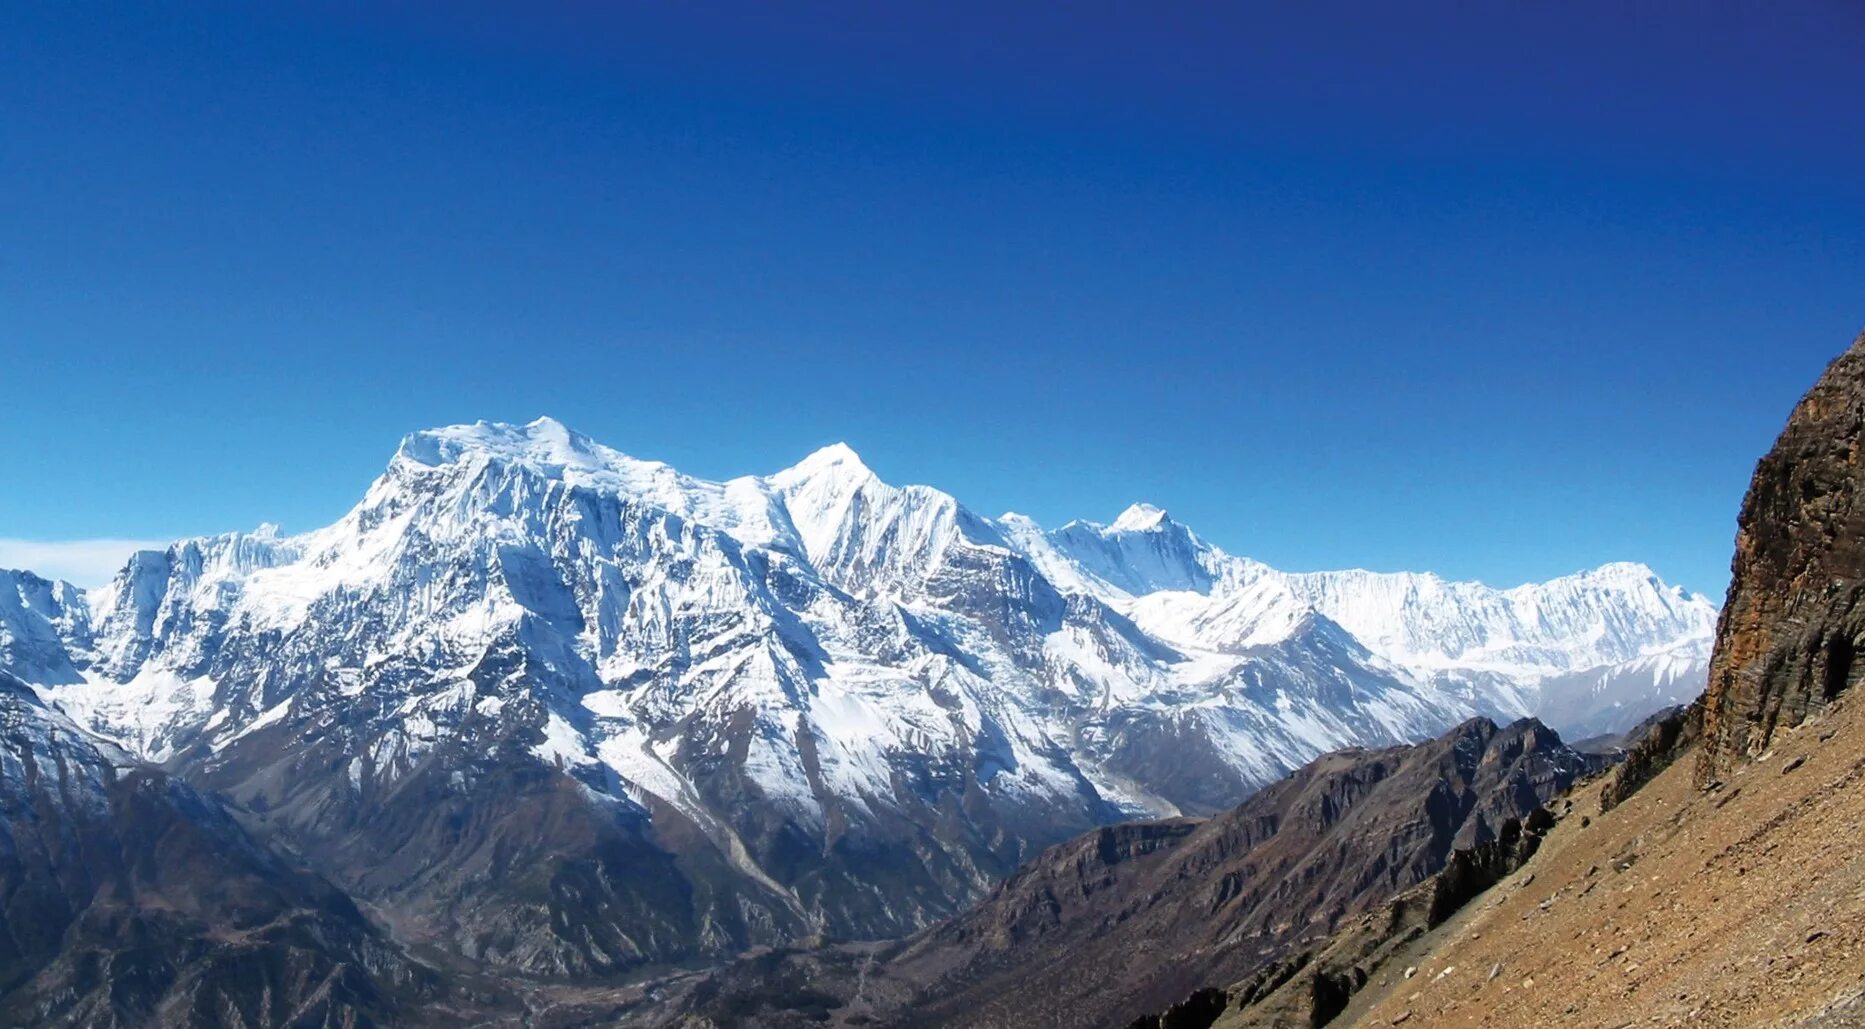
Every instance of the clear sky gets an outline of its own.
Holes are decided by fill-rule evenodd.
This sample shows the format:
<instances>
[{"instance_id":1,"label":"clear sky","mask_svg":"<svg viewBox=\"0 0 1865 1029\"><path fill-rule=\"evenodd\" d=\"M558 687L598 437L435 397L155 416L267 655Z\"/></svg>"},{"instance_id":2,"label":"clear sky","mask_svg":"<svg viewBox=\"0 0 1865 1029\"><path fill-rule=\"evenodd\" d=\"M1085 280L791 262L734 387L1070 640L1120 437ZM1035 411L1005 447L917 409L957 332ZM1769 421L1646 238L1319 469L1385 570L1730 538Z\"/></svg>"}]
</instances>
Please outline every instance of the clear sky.
<instances>
[{"instance_id":1,"label":"clear sky","mask_svg":"<svg viewBox=\"0 0 1865 1029\"><path fill-rule=\"evenodd\" d=\"M1014 508L1051 525L1152 500L1224 547L1289 568L1415 568L1509 585L1618 559L1643 560L1682 585L1720 595L1746 478L1799 394L1865 323L1865 5L1843 0L1792 3L562 4L521 4L32 4L8 7L0 52L0 539L155 539L279 522L290 532L328 523L355 501L407 431L432 424L551 415L615 447L711 478L774 470L841 439L889 481L935 483L987 515Z\"/></svg>"}]
</instances>

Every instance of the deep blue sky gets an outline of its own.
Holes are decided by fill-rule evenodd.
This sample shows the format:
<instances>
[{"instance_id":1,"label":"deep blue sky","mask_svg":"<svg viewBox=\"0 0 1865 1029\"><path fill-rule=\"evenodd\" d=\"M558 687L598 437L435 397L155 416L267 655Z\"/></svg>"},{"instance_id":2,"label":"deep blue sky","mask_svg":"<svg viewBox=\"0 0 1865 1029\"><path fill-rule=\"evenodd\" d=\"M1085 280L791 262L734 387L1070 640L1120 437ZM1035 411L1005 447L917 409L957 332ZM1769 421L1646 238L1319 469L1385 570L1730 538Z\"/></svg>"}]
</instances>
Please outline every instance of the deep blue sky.
<instances>
[{"instance_id":1,"label":"deep blue sky","mask_svg":"<svg viewBox=\"0 0 1865 1029\"><path fill-rule=\"evenodd\" d=\"M982 512L1108 519L1136 498L1156 501L1221 545L1287 567L1417 568L1511 584L1616 559L1645 560L1681 584L1720 595L1746 477L1799 394L1865 323L1865 6L1846 0L1801 3L1347 4L785 5L380 5L15 4L0 38L0 538L161 537L278 522L293 531L329 522L356 500L405 432L424 425L551 414L621 449L712 478L782 468L820 444L846 438L888 480L939 484Z\"/></svg>"}]
</instances>

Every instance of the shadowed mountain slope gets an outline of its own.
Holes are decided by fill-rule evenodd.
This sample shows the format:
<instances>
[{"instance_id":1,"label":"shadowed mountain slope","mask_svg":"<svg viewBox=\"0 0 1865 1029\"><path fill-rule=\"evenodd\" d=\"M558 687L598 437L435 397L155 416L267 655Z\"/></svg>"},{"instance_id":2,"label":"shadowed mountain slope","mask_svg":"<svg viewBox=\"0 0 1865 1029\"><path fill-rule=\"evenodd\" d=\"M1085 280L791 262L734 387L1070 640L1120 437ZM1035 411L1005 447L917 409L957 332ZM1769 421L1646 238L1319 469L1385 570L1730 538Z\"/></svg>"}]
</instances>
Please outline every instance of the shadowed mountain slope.
<instances>
[{"instance_id":1,"label":"shadowed mountain slope","mask_svg":"<svg viewBox=\"0 0 1865 1029\"><path fill-rule=\"evenodd\" d=\"M1221 816L1106 827L1043 853L969 912L894 946L831 949L756 960L674 987L672 994L633 1010L634 1024L657 1024L682 1015L699 1024L803 1025L824 1017L832 1024L1007 1026L1121 1025L1210 984L1232 981L1280 958L1297 941L1326 934L1444 868L1456 851L1518 836L1524 819L1596 765L1533 720L1502 727L1478 718L1422 745L1325 755Z\"/></svg>"},{"instance_id":2,"label":"shadowed mountain slope","mask_svg":"<svg viewBox=\"0 0 1865 1029\"><path fill-rule=\"evenodd\" d=\"M102 747L43 704L16 680L0 672L0 984L0 1022L11 1025L158 1027L173 1026L290 1026L396 1024L417 1009L432 1024L448 1024L447 997L436 975L409 961L368 922L344 894L251 839L218 804L177 780Z\"/></svg>"}]
</instances>

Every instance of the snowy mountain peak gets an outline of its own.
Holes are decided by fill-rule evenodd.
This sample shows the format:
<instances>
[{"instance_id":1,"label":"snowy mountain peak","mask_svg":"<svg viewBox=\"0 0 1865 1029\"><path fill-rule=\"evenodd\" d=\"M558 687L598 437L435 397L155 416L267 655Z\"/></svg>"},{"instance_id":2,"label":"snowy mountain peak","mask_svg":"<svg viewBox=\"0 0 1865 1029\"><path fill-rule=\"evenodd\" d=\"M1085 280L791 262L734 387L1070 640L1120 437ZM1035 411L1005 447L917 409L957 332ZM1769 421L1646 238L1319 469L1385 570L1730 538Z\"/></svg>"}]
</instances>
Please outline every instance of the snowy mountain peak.
<instances>
[{"instance_id":1,"label":"snowy mountain peak","mask_svg":"<svg viewBox=\"0 0 1865 1029\"><path fill-rule=\"evenodd\" d=\"M1552 580L1544 586L1568 583L1615 587L1625 589L1649 589L1683 598L1693 596L1681 587L1667 585L1651 566L1640 562L1627 562L1623 561L1605 564L1595 568L1578 572Z\"/></svg>"},{"instance_id":2,"label":"snowy mountain peak","mask_svg":"<svg viewBox=\"0 0 1865 1029\"><path fill-rule=\"evenodd\" d=\"M476 457L526 464L542 468L571 469L587 471L605 470L618 465L647 465L608 448L548 417L522 425L484 421L422 430L405 437L397 455L422 465L437 466Z\"/></svg>"},{"instance_id":3,"label":"snowy mountain peak","mask_svg":"<svg viewBox=\"0 0 1865 1029\"><path fill-rule=\"evenodd\" d=\"M547 417L522 425L485 421L418 431L405 438L395 456L352 517L370 525L421 506L420 498L446 493L457 499L449 518L454 521L485 504L509 514L511 506L543 504L546 491L540 483L562 482L565 486L631 501L684 518L696 519L749 540L766 542L783 534L771 524L769 499L756 479L720 483L693 478L664 463L635 458L604 445ZM492 470L492 476L481 481L481 470Z\"/></svg>"},{"instance_id":4,"label":"snowy mountain peak","mask_svg":"<svg viewBox=\"0 0 1865 1029\"><path fill-rule=\"evenodd\" d=\"M1640 562L1622 562L1607 563L1592 570L1590 574L1601 577L1653 579L1657 577L1655 571L1647 564Z\"/></svg>"},{"instance_id":5,"label":"snowy mountain peak","mask_svg":"<svg viewBox=\"0 0 1865 1029\"><path fill-rule=\"evenodd\" d=\"M1149 503L1141 502L1127 507L1109 527L1110 531L1119 532L1142 532L1156 530L1169 521L1168 513L1163 509Z\"/></svg>"},{"instance_id":6,"label":"snowy mountain peak","mask_svg":"<svg viewBox=\"0 0 1865 1029\"><path fill-rule=\"evenodd\" d=\"M1124 510L1112 525L1072 520L1051 534L1028 527L1021 532L1031 556L1053 581L1073 585L1106 598L1137 597L1161 591L1210 592L1229 559L1152 504L1137 503Z\"/></svg>"},{"instance_id":7,"label":"snowy mountain peak","mask_svg":"<svg viewBox=\"0 0 1865 1029\"><path fill-rule=\"evenodd\" d=\"M832 478L849 482L879 481L877 477L854 449L844 442L837 442L818 449L796 464L772 477L774 482L788 484L822 478Z\"/></svg>"}]
</instances>

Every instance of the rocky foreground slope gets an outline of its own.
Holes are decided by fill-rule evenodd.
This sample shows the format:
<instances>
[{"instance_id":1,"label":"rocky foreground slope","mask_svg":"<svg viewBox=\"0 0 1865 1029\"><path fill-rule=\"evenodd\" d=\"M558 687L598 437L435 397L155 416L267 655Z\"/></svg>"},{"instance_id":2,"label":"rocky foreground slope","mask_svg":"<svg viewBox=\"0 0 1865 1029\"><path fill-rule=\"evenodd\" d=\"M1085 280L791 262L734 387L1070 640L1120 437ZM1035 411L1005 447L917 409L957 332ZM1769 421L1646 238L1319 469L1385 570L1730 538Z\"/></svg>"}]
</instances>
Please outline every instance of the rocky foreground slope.
<instances>
[{"instance_id":1,"label":"rocky foreground slope","mask_svg":"<svg viewBox=\"0 0 1865 1029\"><path fill-rule=\"evenodd\" d=\"M1334 1024L1374 1026L1715 1026L1854 1026L1865 1024L1865 852L1865 716L1853 697L1794 727L1777 729L1771 755L1733 768L1714 792L1696 787L1691 759L1675 763L1623 803L1600 815L1598 781L1573 795L1575 810L1592 813L1586 825L1571 817L1554 828L1531 861L1434 932L1393 953ZM1286 1026L1263 1011L1238 1008L1212 1026Z\"/></svg>"}]
</instances>

